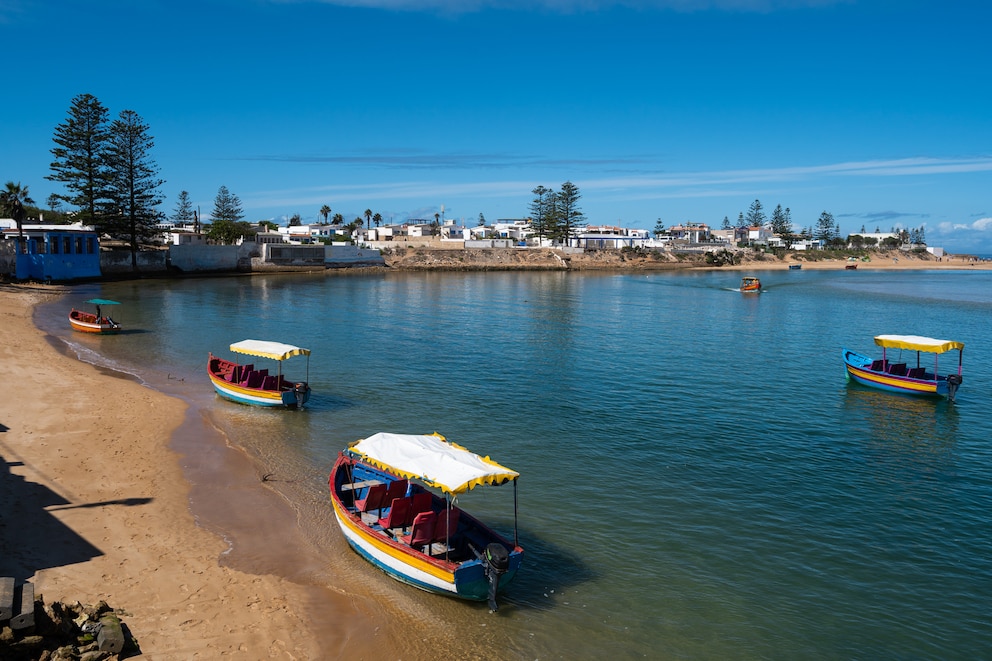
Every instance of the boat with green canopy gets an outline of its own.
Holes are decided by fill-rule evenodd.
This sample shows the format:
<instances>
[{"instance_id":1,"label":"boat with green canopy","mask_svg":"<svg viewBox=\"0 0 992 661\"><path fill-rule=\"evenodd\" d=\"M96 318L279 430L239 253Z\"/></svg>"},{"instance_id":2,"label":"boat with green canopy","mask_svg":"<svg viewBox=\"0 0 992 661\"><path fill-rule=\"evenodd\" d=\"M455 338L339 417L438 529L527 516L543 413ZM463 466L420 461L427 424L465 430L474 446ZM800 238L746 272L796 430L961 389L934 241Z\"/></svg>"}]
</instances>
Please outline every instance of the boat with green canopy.
<instances>
[{"instance_id":1,"label":"boat with green canopy","mask_svg":"<svg viewBox=\"0 0 992 661\"><path fill-rule=\"evenodd\" d=\"M89 333L110 334L117 333L122 330L122 326L108 315L104 315L102 307L120 305L117 301L95 298L84 302L95 306L95 313L87 312L74 308L69 313L70 326L77 331Z\"/></svg>"}]
</instances>

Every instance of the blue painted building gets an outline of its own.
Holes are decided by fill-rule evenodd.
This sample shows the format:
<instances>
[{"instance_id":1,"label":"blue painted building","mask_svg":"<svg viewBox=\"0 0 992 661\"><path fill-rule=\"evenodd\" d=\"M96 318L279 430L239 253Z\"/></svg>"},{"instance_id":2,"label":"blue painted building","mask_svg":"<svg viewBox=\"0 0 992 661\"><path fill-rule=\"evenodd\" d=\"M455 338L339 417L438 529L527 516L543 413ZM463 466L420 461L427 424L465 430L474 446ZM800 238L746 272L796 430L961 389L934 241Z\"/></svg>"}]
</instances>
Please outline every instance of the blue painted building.
<instances>
[{"instance_id":1,"label":"blue painted building","mask_svg":"<svg viewBox=\"0 0 992 661\"><path fill-rule=\"evenodd\" d=\"M101 276L99 236L92 228L80 225L24 225L21 237L16 227L3 229L2 263L7 274L19 280L62 281L97 277Z\"/></svg>"}]
</instances>

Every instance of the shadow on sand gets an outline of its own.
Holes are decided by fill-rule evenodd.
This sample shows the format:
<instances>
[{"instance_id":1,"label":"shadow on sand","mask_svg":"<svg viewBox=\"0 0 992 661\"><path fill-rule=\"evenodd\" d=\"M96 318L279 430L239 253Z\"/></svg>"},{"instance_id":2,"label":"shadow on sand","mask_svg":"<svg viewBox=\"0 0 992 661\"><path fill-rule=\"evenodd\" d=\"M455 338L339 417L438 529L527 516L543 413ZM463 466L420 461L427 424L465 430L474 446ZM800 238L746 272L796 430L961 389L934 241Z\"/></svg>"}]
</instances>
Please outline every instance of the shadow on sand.
<instances>
[{"instance_id":1,"label":"shadow on sand","mask_svg":"<svg viewBox=\"0 0 992 661\"><path fill-rule=\"evenodd\" d=\"M44 485L30 481L11 471L12 467L23 466L22 462L9 462L0 456L0 576L13 576L19 583L28 580L39 570L84 562L101 555L101 551L55 517L53 511L78 508L94 508L115 505L141 505L150 502L151 498L131 498L93 503L72 503Z\"/></svg>"}]
</instances>

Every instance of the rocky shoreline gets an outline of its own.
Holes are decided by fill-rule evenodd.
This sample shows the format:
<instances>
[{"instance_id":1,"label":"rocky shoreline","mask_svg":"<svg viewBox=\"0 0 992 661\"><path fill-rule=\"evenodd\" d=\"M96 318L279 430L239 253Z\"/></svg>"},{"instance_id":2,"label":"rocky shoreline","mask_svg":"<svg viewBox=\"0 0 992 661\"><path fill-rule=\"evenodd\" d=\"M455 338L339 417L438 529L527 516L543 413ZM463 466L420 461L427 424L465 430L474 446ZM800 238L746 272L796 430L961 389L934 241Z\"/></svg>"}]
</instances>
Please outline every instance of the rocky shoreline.
<instances>
[{"instance_id":1,"label":"rocky shoreline","mask_svg":"<svg viewBox=\"0 0 992 661\"><path fill-rule=\"evenodd\" d=\"M719 255L707 254L683 254L654 250L593 250L571 254L553 249L442 249L422 247L383 250L386 269L400 271L498 271L521 270L587 271L598 270L655 271L700 268L752 269L785 269L791 264L802 264L804 268L844 269L850 257L855 257L860 268L940 268L989 265L972 257L949 255L940 258L925 252L909 252L897 250L863 252L841 251L790 252L780 256L749 250L742 250Z\"/></svg>"}]
</instances>

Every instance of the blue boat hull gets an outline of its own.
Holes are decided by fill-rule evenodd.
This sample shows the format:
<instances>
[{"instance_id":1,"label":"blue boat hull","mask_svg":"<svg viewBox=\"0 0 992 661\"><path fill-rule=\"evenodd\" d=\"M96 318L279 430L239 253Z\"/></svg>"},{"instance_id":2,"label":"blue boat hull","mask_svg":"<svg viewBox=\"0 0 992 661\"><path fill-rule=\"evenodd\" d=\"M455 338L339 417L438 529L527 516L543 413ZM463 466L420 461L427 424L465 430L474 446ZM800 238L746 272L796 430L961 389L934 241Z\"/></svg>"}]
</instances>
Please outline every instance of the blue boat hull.
<instances>
[{"instance_id":1,"label":"blue boat hull","mask_svg":"<svg viewBox=\"0 0 992 661\"><path fill-rule=\"evenodd\" d=\"M872 370L873 359L867 356L844 348L843 353L847 378L862 385L890 392L916 396L928 396L941 397L949 395L949 387L946 377L929 374L927 378L913 378L906 376L895 375L879 370Z\"/></svg>"}]
</instances>

